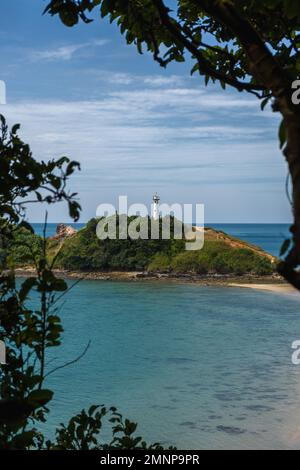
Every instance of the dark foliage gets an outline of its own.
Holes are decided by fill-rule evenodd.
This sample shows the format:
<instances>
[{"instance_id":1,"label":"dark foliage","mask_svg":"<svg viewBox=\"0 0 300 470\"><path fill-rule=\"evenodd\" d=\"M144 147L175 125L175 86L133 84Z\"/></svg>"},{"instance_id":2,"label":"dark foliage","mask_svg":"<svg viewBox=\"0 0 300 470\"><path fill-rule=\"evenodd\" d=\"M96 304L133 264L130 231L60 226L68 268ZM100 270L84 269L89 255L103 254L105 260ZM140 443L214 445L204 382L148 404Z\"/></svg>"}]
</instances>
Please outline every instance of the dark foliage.
<instances>
[{"instance_id":1,"label":"dark foliage","mask_svg":"<svg viewBox=\"0 0 300 470\"><path fill-rule=\"evenodd\" d=\"M0 231L1 238L0 293L0 340L4 342L6 347L6 364L0 367L0 450L56 449L78 449L104 446L119 447L123 445L131 448L145 445L140 438L132 436L137 426L128 420L123 423L122 417L114 410L109 410L112 414L111 419L118 419L118 431L113 424L113 437L110 444L101 444L98 434L102 425L102 419L107 413L103 407L99 412L96 406L91 407L88 412L83 411L72 419L66 428L63 424L57 431L57 439L51 444L39 430L39 425L47 420L48 408L54 392L46 387L46 379L58 369L78 360L83 354L68 363L56 365L47 363L47 354L49 349L60 345L63 328L59 314L59 299L69 290L64 280L56 278L52 270L55 259L48 260L46 238L34 236L32 227L25 221L26 207L29 203L44 202L48 204L64 201L68 204L71 217L78 220L80 207L74 196L66 191L67 180L78 166L77 162L72 162L66 157L48 162L38 162L33 159L29 146L22 141L17 134L18 126L9 131L4 118L1 116L0 143ZM18 283L10 265L17 261L29 263L35 267L36 274Z\"/></svg>"}]
</instances>

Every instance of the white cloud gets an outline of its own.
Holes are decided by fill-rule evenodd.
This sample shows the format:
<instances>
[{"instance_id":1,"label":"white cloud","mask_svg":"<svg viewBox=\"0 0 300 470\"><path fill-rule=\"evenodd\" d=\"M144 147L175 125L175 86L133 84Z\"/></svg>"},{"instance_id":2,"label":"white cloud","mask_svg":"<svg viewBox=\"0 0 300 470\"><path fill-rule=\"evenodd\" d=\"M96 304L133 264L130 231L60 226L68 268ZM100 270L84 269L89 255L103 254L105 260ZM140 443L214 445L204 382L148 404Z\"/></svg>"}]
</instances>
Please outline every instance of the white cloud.
<instances>
[{"instance_id":1,"label":"white cloud","mask_svg":"<svg viewBox=\"0 0 300 470\"><path fill-rule=\"evenodd\" d=\"M151 87L174 86L178 86L182 85L185 81L183 77L176 75L164 76L159 75L155 76L147 76L143 78L143 83Z\"/></svg>"},{"instance_id":2,"label":"white cloud","mask_svg":"<svg viewBox=\"0 0 300 470\"><path fill-rule=\"evenodd\" d=\"M179 75L148 75L134 74L123 72L116 72L107 70L91 69L85 69L85 73L91 75L95 76L98 80L113 84L121 85L125 85L146 86L150 88L172 87L182 86L186 85L187 81L193 79L190 77L187 78Z\"/></svg>"},{"instance_id":3,"label":"white cloud","mask_svg":"<svg viewBox=\"0 0 300 470\"><path fill-rule=\"evenodd\" d=\"M182 88L160 89L144 88L143 90L113 91L94 101L80 101L22 102L6 105L6 113L12 122L21 122L24 135L30 141L40 156L68 153L77 158L84 154L84 164L89 166L89 162L94 162L98 159L104 160L119 159L121 154L125 160L135 158L139 155L149 155L154 150L162 154L159 158L164 159L164 152L171 150L177 155L187 149L201 147L205 141L213 146L217 144L225 147L243 143L267 140L268 131L271 132L273 123L267 119L265 126L248 124L251 113L256 114L257 102L228 95L223 96L216 93ZM233 114L239 122L235 126L227 117ZM239 119L239 113L243 114L246 109L248 120ZM216 120L216 109L223 110L224 114Z\"/></svg>"},{"instance_id":4,"label":"white cloud","mask_svg":"<svg viewBox=\"0 0 300 470\"><path fill-rule=\"evenodd\" d=\"M34 50L30 52L30 57L32 61L46 61L61 60L66 61L72 59L76 52L85 49L89 47L100 47L106 44L109 40L103 39L84 43L66 45L50 49Z\"/></svg>"},{"instance_id":5,"label":"white cloud","mask_svg":"<svg viewBox=\"0 0 300 470\"><path fill-rule=\"evenodd\" d=\"M57 157L65 154L82 163L82 173L73 178L72 188L81 194L83 205L93 209L103 199L108 202L117 194L151 194L153 188L176 200L186 194L186 202L192 197L202 201L206 198L213 201L212 188L219 184L218 195L227 205L230 198L238 199L247 186L258 190L284 192L284 184L280 182L285 173L284 162L277 147L276 136L276 123L261 114L261 121L257 121L257 109L258 103L254 100L229 94L225 95L210 91L182 88L157 88L145 86L142 90L111 91L94 101L76 101L20 102L6 105L6 115L11 123L22 122L22 135L31 145L35 156L39 158ZM256 117L251 124L251 115Z\"/></svg>"},{"instance_id":6,"label":"white cloud","mask_svg":"<svg viewBox=\"0 0 300 470\"><path fill-rule=\"evenodd\" d=\"M112 72L102 71L100 73L97 71L98 78L107 81L114 84L127 85L134 83L136 80L136 76L126 73L116 73Z\"/></svg>"},{"instance_id":7,"label":"white cloud","mask_svg":"<svg viewBox=\"0 0 300 470\"><path fill-rule=\"evenodd\" d=\"M197 90L180 89L160 90L146 89L142 91L113 92L95 101L77 101L69 102L59 101L39 103L29 102L7 105L6 110L11 120L22 122L26 136L37 147L39 154L75 151L76 156L84 150L86 160L99 158L99 153L104 153L104 158L122 154L127 158L155 149L173 148L177 153L179 145L186 149L192 145L202 146L204 140L232 144L233 139L244 142L260 138L266 134L266 129L258 126L250 126L248 122L240 122L238 126L226 122L226 116L221 123L215 120L215 108L220 107L231 111L234 107L236 113L247 108L249 117L252 108L247 101L230 97L219 100L212 94L206 94Z\"/></svg>"}]
</instances>

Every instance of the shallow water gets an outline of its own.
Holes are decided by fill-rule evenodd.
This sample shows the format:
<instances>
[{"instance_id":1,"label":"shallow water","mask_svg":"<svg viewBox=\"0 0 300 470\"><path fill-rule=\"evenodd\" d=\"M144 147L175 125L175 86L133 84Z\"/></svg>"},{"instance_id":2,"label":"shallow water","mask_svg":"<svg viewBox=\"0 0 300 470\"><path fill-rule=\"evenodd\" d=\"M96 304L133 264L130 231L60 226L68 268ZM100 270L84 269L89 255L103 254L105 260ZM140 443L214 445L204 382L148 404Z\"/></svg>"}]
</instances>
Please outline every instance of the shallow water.
<instances>
[{"instance_id":1,"label":"shallow water","mask_svg":"<svg viewBox=\"0 0 300 470\"><path fill-rule=\"evenodd\" d=\"M92 343L86 355L79 363L57 372L48 383L56 391L47 428L51 435L55 425L92 403L115 405L128 417L139 422L139 431L145 438L181 448L281 448L300 447L300 367L291 363L291 342L300 338L300 297L237 288L207 287L175 283L143 282L130 283L122 282L83 281L71 291L61 311L65 329L63 345L54 355L59 358L50 367L76 357L90 339Z\"/></svg>"}]
</instances>

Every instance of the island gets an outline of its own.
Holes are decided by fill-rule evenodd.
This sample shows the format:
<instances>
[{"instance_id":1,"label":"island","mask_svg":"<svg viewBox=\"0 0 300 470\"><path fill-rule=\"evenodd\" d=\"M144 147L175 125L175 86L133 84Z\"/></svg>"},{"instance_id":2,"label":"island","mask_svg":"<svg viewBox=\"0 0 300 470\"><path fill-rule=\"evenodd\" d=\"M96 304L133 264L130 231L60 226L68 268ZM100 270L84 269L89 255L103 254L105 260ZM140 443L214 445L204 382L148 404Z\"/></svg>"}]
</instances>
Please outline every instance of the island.
<instances>
[{"instance_id":1,"label":"island","mask_svg":"<svg viewBox=\"0 0 300 470\"><path fill-rule=\"evenodd\" d=\"M134 280L161 279L200 282L206 284L255 283L282 283L281 277L276 273L277 258L258 247L209 227L204 228L205 243L201 250L191 251L185 251L185 239L177 240L172 235L172 228L174 224L174 218L170 216L171 232L171 239L141 239L133 240L129 238L98 240L96 230L99 219L91 219L83 229L77 231L63 224L58 225L56 235L45 240L48 262L54 262L55 274L68 278L80 278L106 280ZM38 253L43 242L42 237L30 232L24 228L20 228L16 233L15 238L9 250L8 262L10 269L15 269L18 275L29 275L35 270L32 261L32 252ZM129 224L135 217L128 217ZM196 231L197 227L192 228Z\"/></svg>"}]
</instances>

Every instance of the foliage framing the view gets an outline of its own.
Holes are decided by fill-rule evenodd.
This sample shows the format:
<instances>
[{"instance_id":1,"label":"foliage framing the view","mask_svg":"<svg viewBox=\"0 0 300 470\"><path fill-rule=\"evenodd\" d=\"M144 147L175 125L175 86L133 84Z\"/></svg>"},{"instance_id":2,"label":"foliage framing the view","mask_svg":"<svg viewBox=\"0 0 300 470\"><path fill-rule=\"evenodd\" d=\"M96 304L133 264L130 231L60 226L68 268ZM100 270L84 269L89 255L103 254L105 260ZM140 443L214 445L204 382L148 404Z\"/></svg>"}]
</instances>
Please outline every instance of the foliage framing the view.
<instances>
[{"instance_id":1,"label":"foliage framing the view","mask_svg":"<svg viewBox=\"0 0 300 470\"><path fill-rule=\"evenodd\" d=\"M46 387L46 379L57 370L79 360L82 355L68 363L50 366L47 360L47 353L49 349L60 345L63 328L58 312L58 299L68 291L68 285L64 280L56 278L52 270L55 260L48 261L46 252L47 246L46 237L34 236L32 227L25 220L27 203L54 203L62 200L68 204L70 216L75 220L79 218L80 204L74 199L76 194L68 193L66 187L67 181L79 164L65 157L47 162L38 162L32 156L29 146L22 141L18 135L19 125L9 130L4 117L1 115L0 144L0 290L0 340L5 342L6 350L6 364L0 367L0 450L30 450L34 449L47 450L57 449L72 450L88 450L108 448L144 448L148 446L141 437L135 435L137 425L129 420L124 420L115 408L106 409L95 405L71 418L67 426L62 423L56 431L56 438L54 442L48 441L38 427L47 420L48 408L54 392ZM30 261L34 265L36 274L19 283L14 274L7 263L9 259L8 253L13 246L17 248L18 241L22 246L23 254L30 255ZM109 419L112 430L112 437L110 443L101 443L100 434L105 416ZM154 444L149 448L160 448L159 444Z\"/></svg>"},{"instance_id":2,"label":"foliage framing the view","mask_svg":"<svg viewBox=\"0 0 300 470\"><path fill-rule=\"evenodd\" d=\"M282 253L285 257L279 265L279 271L291 284L300 290L300 273L298 269L300 262L300 106L293 103L292 98L294 81L298 78L300 70L300 2L296 0L178 0L174 1L152 0L51 0L44 11L52 16L57 14L65 25L71 27L81 21L88 23L94 18L91 14L95 9L101 17L108 17L110 22L117 22L121 33L125 35L128 44L134 43L141 54L145 49L152 53L154 60L164 67L173 61L184 62L188 58L192 60L191 74L198 73L204 77L206 85L209 81L219 82L222 87L230 86L241 92L246 91L256 96L261 102L262 110L271 99L273 110L281 114L282 120L279 131L280 146L286 159L292 183L292 206L294 222L290 229L291 233L291 242L284 245Z\"/></svg>"}]
</instances>

